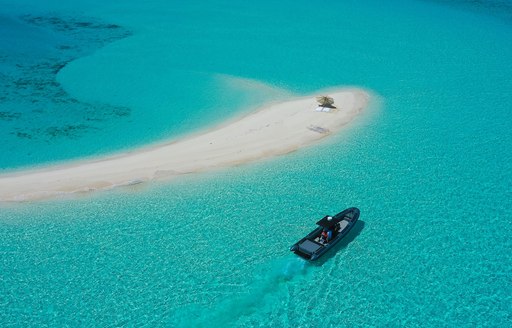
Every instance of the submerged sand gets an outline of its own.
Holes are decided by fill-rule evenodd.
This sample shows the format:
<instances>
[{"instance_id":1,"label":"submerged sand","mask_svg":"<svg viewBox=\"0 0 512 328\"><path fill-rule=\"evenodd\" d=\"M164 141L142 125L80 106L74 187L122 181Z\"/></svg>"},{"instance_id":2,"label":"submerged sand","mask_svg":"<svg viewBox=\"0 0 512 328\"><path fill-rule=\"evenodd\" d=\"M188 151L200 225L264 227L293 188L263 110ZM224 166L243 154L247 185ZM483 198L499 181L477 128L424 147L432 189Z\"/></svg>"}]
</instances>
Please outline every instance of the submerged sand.
<instances>
[{"instance_id":1,"label":"submerged sand","mask_svg":"<svg viewBox=\"0 0 512 328\"><path fill-rule=\"evenodd\" d=\"M129 185L151 180L168 178L185 174L232 166L268 157L285 154L309 145L338 131L355 117L368 104L369 94L361 89L345 89L328 93L334 98L337 109L329 112L319 112L315 110L317 106L314 96L296 99L264 107L250 114L206 132L156 146L145 147L131 152L90 160L70 162L64 165L58 165L0 175L0 201L23 201L53 198L68 194L108 189L118 186Z\"/></svg>"}]
</instances>

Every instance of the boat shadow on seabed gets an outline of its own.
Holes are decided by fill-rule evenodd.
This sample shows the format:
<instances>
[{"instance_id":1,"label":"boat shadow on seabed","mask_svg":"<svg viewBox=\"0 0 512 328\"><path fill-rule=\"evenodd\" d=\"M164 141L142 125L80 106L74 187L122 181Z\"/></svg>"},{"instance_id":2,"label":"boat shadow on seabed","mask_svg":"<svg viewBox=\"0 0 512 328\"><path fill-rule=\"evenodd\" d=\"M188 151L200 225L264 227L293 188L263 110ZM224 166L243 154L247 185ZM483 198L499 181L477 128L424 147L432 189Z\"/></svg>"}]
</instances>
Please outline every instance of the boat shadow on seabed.
<instances>
[{"instance_id":1,"label":"boat shadow on seabed","mask_svg":"<svg viewBox=\"0 0 512 328\"><path fill-rule=\"evenodd\" d=\"M350 232L341 240L329 250L321 258L314 262L310 262L308 261L310 265L315 266L321 266L328 261L333 257L342 249L347 247L361 232L365 226L365 222L359 219L354 225Z\"/></svg>"}]
</instances>

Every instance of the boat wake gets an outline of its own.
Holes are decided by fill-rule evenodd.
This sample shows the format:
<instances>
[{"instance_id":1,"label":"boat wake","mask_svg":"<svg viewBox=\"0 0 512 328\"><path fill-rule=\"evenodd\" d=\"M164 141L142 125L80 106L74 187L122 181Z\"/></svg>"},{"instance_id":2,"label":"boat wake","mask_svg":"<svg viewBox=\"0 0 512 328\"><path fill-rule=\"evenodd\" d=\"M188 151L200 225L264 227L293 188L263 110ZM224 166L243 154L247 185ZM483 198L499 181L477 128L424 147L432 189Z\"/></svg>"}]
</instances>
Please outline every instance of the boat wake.
<instances>
[{"instance_id":1,"label":"boat wake","mask_svg":"<svg viewBox=\"0 0 512 328\"><path fill-rule=\"evenodd\" d=\"M225 327L235 325L236 321L243 317L247 317L257 311L261 313L262 309L268 308L268 312L272 311L278 299L282 299L282 294L288 292L289 284L291 282L305 277L312 266L304 260L296 257L291 256L276 261L257 270L251 283L247 285L243 294L228 298L220 302L212 308L206 309L202 309L197 312L188 310L177 318L187 318L186 322L182 322L177 325L180 327L190 326L199 327Z\"/></svg>"}]
</instances>

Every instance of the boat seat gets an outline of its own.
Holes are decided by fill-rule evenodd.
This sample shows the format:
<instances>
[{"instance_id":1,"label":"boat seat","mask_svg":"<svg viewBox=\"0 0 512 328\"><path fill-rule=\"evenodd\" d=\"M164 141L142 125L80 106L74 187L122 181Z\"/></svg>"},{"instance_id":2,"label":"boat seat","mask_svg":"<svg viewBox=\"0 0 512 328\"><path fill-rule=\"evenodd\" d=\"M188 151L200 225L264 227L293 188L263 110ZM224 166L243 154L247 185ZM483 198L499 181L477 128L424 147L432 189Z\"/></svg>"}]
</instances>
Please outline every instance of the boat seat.
<instances>
[{"instance_id":1,"label":"boat seat","mask_svg":"<svg viewBox=\"0 0 512 328\"><path fill-rule=\"evenodd\" d=\"M342 232L349 224L349 222L344 220L343 220L339 222L339 231Z\"/></svg>"},{"instance_id":2,"label":"boat seat","mask_svg":"<svg viewBox=\"0 0 512 328\"><path fill-rule=\"evenodd\" d=\"M319 244L310 240L306 239L300 244L299 245L299 250L300 250L307 254L311 254L315 252L320 248L323 246Z\"/></svg>"}]
</instances>

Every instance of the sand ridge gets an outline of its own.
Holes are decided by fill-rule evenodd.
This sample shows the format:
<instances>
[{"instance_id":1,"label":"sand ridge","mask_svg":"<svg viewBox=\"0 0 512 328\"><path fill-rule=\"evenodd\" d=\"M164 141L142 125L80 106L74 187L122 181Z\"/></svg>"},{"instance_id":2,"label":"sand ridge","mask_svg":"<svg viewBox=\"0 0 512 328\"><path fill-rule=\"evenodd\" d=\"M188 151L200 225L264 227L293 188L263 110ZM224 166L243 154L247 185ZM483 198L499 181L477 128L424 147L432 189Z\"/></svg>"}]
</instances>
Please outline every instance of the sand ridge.
<instances>
[{"instance_id":1,"label":"sand ridge","mask_svg":"<svg viewBox=\"0 0 512 328\"><path fill-rule=\"evenodd\" d=\"M272 104L210 130L174 141L154 146L148 146L130 152L102 157L90 160L72 161L62 165L56 165L0 175L0 202L26 201L53 198L68 194L101 190L153 180L169 178L185 174L205 171L242 164L264 158L285 154L312 144L325 137L338 131L357 116L368 103L370 94L362 89L351 88L332 91L328 95L334 98L337 109L330 112L315 112L316 105L315 96L304 97L280 103Z\"/></svg>"}]
</instances>

